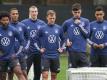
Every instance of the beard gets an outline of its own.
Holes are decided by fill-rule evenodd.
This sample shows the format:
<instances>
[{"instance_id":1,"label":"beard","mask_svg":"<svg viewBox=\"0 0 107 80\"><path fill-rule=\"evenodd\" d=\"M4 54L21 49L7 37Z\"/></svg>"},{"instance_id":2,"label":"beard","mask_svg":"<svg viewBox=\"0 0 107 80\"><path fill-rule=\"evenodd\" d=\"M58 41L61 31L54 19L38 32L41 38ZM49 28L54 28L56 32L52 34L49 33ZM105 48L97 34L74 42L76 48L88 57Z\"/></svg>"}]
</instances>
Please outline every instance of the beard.
<instances>
[{"instance_id":1,"label":"beard","mask_svg":"<svg viewBox=\"0 0 107 80\"><path fill-rule=\"evenodd\" d=\"M3 29L7 29L8 28L8 24L2 24L2 27Z\"/></svg>"}]
</instances>

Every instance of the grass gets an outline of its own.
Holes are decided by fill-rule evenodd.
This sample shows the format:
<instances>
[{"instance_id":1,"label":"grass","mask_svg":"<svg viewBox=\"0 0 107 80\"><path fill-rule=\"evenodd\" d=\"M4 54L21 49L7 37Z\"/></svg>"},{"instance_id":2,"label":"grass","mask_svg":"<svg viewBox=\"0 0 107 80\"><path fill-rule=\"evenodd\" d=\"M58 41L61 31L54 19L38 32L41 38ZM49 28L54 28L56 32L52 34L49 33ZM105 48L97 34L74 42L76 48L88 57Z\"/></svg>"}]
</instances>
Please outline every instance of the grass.
<instances>
[{"instance_id":1,"label":"grass","mask_svg":"<svg viewBox=\"0 0 107 80\"><path fill-rule=\"evenodd\" d=\"M67 60L67 55L63 54L62 56L61 54L60 60L60 64L61 70L57 77L57 80L66 80L66 71L68 67L67 68L68 62L67 63L68 58Z\"/></svg>"}]
</instances>

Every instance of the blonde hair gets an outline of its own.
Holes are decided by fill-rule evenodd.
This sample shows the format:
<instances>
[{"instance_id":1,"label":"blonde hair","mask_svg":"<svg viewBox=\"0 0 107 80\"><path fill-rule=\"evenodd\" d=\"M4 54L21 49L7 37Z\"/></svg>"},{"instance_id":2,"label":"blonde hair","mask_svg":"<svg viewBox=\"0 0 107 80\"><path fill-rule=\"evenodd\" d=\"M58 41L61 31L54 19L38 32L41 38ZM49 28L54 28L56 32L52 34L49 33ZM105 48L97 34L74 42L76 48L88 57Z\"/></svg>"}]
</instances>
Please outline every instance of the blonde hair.
<instances>
[{"instance_id":1,"label":"blonde hair","mask_svg":"<svg viewBox=\"0 0 107 80\"><path fill-rule=\"evenodd\" d=\"M34 6L29 7L29 12L31 8L36 9L34 8L38 8L37 7L33 5Z\"/></svg>"}]
</instances>

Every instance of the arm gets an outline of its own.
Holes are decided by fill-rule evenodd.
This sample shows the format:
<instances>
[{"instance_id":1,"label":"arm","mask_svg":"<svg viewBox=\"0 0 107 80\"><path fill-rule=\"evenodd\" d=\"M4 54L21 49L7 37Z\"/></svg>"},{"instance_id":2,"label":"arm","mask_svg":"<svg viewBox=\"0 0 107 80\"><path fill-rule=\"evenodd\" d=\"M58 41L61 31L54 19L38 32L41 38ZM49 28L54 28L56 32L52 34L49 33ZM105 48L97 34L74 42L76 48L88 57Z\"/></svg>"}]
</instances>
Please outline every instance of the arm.
<instances>
[{"instance_id":1,"label":"arm","mask_svg":"<svg viewBox=\"0 0 107 80\"><path fill-rule=\"evenodd\" d=\"M46 50L45 49L41 43L43 42L41 42L42 34L42 27L37 33L37 37L36 35L33 39L35 40L31 40L35 42L33 42L35 47L36 47L36 49L42 53Z\"/></svg>"},{"instance_id":2,"label":"arm","mask_svg":"<svg viewBox=\"0 0 107 80\"><path fill-rule=\"evenodd\" d=\"M27 42L25 46L26 51L29 47L30 45L30 36L27 28L24 24L23 28L24 34L25 39Z\"/></svg>"},{"instance_id":3,"label":"arm","mask_svg":"<svg viewBox=\"0 0 107 80\"><path fill-rule=\"evenodd\" d=\"M14 37L17 38L20 44L19 50L17 51L16 55L19 55L22 51L24 47L25 41L24 43L24 39L21 35L20 37L20 33L15 29L14 30Z\"/></svg>"},{"instance_id":4,"label":"arm","mask_svg":"<svg viewBox=\"0 0 107 80\"><path fill-rule=\"evenodd\" d=\"M63 32L65 35L65 45L69 47L70 47L72 43L69 39L69 38L72 34L70 36L69 32L67 33L66 34L68 27L67 26L67 22L64 22L62 26L63 30Z\"/></svg>"},{"instance_id":5,"label":"arm","mask_svg":"<svg viewBox=\"0 0 107 80\"><path fill-rule=\"evenodd\" d=\"M77 25L79 26L77 27L79 27L81 32L85 38L89 37L89 33L90 29L89 31L90 27L89 22L88 20L85 20L85 22L79 21L81 20L76 19L74 23Z\"/></svg>"},{"instance_id":6,"label":"arm","mask_svg":"<svg viewBox=\"0 0 107 80\"><path fill-rule=\"evenodd\" d=\"M62 25L63 31L65 34L67 32L68 26L67 28L67 23L65 21Z\"/></svg>"},{"instance_id":7,"label":"arm","mask_svg":"<svg viewBox=\"0 0 107 80\"><path fill-rule=\"evenodd\" d=\"M87 40L88 44L92 46L94 44L93 40L92 42L89 38Z\"/></svg>"},{"instance_id":8,"label":"arm","mask_svg":"<svg viewBox=\"0 0 107 80\"><path fill-rule=\"evenodd\" d=\"M62 28L60 28L60 32L58 44L59 46L58 50L59 52L63 52L64 49L66 49L65 44L65 38L64 33Z\"/></svg>"}]
</instances>

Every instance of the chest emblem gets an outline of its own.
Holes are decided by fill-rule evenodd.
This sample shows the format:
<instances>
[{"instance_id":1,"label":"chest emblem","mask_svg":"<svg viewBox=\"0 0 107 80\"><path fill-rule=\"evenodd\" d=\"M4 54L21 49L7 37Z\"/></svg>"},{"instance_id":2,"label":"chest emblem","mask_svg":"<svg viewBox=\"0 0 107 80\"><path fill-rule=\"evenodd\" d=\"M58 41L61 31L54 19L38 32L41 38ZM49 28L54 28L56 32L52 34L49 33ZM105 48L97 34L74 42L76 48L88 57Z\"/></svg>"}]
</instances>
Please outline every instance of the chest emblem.
<instances>
[{"instance_id":1,"label":"chest emblem","mask_svg":"<svg viewBox=\"0 0 107 80\"><path fill-rule=\"evenodd\" d=\"M10 39L7 37L3 37L1 40L1 44L4 46L6 46L10 45Z\"/></svg>"}]
</instances>

